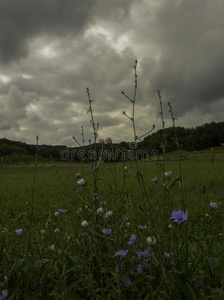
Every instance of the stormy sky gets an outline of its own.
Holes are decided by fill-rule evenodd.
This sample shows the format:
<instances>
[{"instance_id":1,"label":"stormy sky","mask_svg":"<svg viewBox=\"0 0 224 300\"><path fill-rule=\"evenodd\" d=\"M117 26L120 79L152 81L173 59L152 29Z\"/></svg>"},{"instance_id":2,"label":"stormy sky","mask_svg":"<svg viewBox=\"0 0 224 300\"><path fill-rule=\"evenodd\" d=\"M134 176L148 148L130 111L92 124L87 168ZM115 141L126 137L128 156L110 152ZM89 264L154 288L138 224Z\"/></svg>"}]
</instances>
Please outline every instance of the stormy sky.
<instances>
[{"instance_id":1,"label":"stormy sky","mask_svg":"<svg viewBox=\"0 0 224 300\"><path fill-rule=\"evenodd\" d=\"M110 137L116 142L133 140L132 122L122 113L132 116L132 103L121 94L122 90L132 99L134 91L134 61L138 59L137 72L138 85L135 112L137 135L141 136L155 126L154 132L161 128L160 109L157 89L161 93L166 127L172 126L167 102L171 102L177 126L193 127L214 121L223 121L224 117L224 0L74 0L0 0L0 137L35 144L37 134L41 144L77 146L72 138L74 136L81 142L81 126L84 126L84 136L87 145L89 139L93 139L90 117L87 113L89 106L85 88L90 87L95 122L99 124L99 139Z\"/></svg>"}]
</instances>

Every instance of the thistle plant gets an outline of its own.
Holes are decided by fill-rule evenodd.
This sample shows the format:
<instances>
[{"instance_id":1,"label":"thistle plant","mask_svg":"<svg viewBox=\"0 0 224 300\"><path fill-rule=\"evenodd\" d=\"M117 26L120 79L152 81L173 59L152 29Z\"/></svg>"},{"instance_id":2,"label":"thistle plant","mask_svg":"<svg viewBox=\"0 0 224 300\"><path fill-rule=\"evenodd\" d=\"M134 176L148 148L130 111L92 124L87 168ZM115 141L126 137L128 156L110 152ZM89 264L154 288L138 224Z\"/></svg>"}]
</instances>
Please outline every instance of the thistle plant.
<instances>
[{"instance_id":1,"label":"thistle plant","mask_svg":"<svg viewBox=\"0 0 224 300\"><path fill-rule=\"evenodd\" d=\"M135 110L136 98L137 94L138 82L137 77L138 79L137 70L137 60L135 60L134 69L134 89L133 98L130 98L125 92L121 91L121 92L132 104L132 112L131 116L128 116L126 112L124 110L123 113L132 123L133 130L133 134L134 140L133 138L133 143L129 143L130 149L131 147L130 156L130 160L132 164L132 149L134 153L134 158L136 162L137 168L138 170L138 161L136 157L137 141L140 141L141 139L142 138L150 133L155 127L155 125L153 125L152 129L146 133L140 136L137 135L135 120Z\"/></svg>"},{"instance_id":2,"label":"thistle plant","mask_svg":"<svg viewBox=\"0 0 224 300\"><path fill-rule=\"evenodd\" d=\"M96 156L97 151L96 144L97 139L98 135L99 123L95 123L92 106L92 102L94 102L95 101L91 99L90 94L90 89L87 87L86 91L87 93L89 104L89 108L87 112L88 113L90 113L91 117L90 122L92 126L93 130L93 134L94 146L95 156ZM98 157L93 157L93 161L92 166L94 182L94 193L97 193L98 188L97 185L97 179L95 170L96 172L97 170L97 164L96 160L97 158Z\"/></svg>"}]
</instances>

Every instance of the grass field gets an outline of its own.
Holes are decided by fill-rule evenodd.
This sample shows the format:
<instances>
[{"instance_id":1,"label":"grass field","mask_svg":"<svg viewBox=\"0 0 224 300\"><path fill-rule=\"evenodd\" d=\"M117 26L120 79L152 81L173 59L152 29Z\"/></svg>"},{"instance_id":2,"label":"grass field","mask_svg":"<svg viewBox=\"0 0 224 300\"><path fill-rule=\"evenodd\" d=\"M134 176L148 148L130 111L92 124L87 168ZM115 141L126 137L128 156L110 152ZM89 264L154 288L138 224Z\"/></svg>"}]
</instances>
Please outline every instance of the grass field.
<instances>
[{"instance_id":1,"label":"grass field","mask_svg":"<svg viewBox=\"0 0 224 300\"><path fill-rule=\"evenodd\" d=\"M184 153L185 159L181 165L181 175L176 153L167 154L165 164L163 160L134 163L100 164L95 171L90 164L62 163L24 167L6 166L0 170L0 241L1 245L0 262L0 291L8 290L8 299L224 299L223 215L224 211L224 170L223 147L216 149L214 164L209 161L210 154L209 150L196 153ZM171 219L172 213L181 209L186 218L179 219L179 223ZM171 177L163 177L166 171L172 172ZM77 183L81 178L86 181L83 185ZM81 177L75 175L81 172Z\"/></svg>"}]
</instances>

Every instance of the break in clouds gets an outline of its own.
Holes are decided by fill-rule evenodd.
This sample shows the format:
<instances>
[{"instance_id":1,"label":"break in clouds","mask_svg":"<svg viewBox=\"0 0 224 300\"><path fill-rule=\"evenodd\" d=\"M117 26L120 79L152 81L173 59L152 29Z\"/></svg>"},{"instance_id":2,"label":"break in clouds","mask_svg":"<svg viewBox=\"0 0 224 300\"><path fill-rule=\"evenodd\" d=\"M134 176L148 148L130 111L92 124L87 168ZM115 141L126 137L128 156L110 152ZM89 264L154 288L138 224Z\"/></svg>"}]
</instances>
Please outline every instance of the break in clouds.
<instances>
[{"instance_id":1,"label":"break in clouds","mask_svg":"<svg viewBox=\"0 0 224 300\"><path fill-rule=\"evenodd\" d=\"M29 143L35 143L35 136L39 136L40 144L63 144L69 146L75 146L72 135L81 140L81 127L83 125L86 143L92 137L88 111L88 100L85 87L89 87L92 99L96 100L93 104L96 122L100 123L99 138L111 137L115 142L128 141L134 138L130 121L123 115L123 111L131 115L131 103L120 93L124 90L131 98L134 90L134 62L137 58L138 87L136 105L136 113L137 135L142 135L156 125L155 131L161 128L157 90L161 91L166 127L171 126L167 103L171 102L174 114L178 119L176 126L192 127L206 123L223 120L224 100L223 70L224 66L224 20L222 14L224 7L224 1L176 0L125 0L105 1L101 0L71 1L53 0L49 1L39 0L0 0L0 136Z\"/></svg>"}]
</instances>

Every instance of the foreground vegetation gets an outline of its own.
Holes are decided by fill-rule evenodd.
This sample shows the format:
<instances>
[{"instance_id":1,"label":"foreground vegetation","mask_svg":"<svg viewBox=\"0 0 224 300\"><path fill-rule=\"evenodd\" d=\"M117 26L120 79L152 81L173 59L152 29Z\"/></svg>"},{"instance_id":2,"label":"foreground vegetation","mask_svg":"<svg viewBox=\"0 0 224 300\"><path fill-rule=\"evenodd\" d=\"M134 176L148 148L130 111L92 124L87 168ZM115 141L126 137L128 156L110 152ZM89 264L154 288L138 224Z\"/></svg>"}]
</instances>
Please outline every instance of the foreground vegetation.
<instances>
[{"instance_id":1,"label":"foreground vegetation","mask_svg":"<svg viewBox=\"0 0 224 300\"><path fill-rule=\"evenodd\" d=\"M172 213L182 207L178 177L178 163L167 163L167 170L172 172L172 177L165 177L159 163L139 164L138 171L136 165L126 164L99 165L98 170L92 171L92 167L73 164L68 168L59 168L54 166L47 168L37 168L36 176L33 169L1 169L1 192L1 290L9 290L9 299L126 299L220 299L224 298L223 275L224 266L223 253L223 213L224 187L223 160L212 164L208 161L183 163L183 190L186 203L187 219L179 224L170 219ZM94 196L94 178L97 178L98 193ZM80 178L85 178L85 185L76 184ZM216 209L210 206L211 202L217 203ZM82 173L81 177L76 177L76 173ZM151 180L157 177L157 181Z\"/></svg>"}]
</instances>

